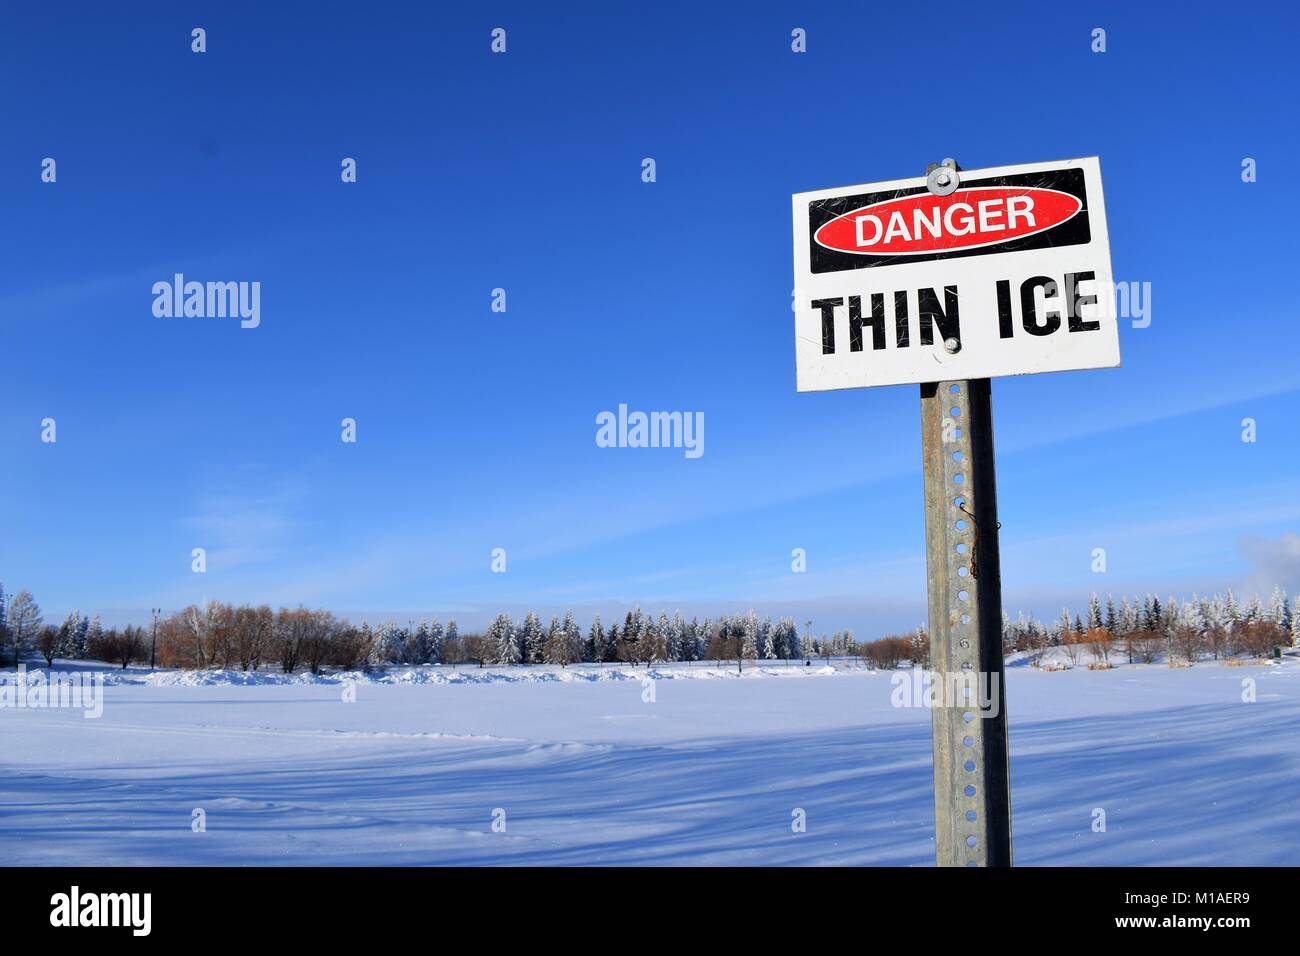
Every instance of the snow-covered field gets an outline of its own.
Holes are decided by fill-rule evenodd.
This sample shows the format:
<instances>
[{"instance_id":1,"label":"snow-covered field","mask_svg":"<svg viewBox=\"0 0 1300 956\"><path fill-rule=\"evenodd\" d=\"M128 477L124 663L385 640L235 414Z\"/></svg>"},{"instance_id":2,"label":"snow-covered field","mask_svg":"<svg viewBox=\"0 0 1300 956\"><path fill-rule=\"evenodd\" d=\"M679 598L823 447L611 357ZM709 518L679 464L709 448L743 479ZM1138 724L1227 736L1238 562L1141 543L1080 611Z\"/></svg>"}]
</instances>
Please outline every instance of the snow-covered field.
<instances>
[{"instance_id":1,"label":"snow-covered field","mask_svg":"<svg viewBox=\"0 0 1300 956\"><path fill-rule=\"evenodd\" d=\"M644 668L418 669L355 682L355 702L345 701L346 680L259 675L237 684L224 675L120 672L104 690L103 717L86 720L78 709L0 709L0 845L9 864L875 864L930 865L933 861L929 711L891 706L891 674L816 662L810 667L719 668L696 666L651 667L654 700L648 700ZM1110 671L1009 669L1015 855L1018 864L1300 864L1300 659L1276 666L1123 666ZM1243 678L1257 681L1256 702L1242 702ZM807 832L791 832L794 809L806 810ZM1106 810L1106 833L1092 832L1094 807ZM206 816L206 832L191 829L196 808ZM505 833L492 830L495 810L504 810Z\"/></svg>"}]
</instances>

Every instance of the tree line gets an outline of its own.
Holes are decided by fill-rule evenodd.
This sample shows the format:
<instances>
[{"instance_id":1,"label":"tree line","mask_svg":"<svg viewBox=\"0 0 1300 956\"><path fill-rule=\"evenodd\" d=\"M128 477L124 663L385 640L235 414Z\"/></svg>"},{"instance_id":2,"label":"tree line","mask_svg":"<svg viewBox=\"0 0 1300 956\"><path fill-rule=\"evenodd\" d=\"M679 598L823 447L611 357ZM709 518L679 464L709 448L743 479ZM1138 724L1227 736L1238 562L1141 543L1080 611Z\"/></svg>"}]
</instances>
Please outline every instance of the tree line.
<instances>
[{"instance_id":1,"label":"tree line","mask_svg":"<svg viewBox=\"0 0 1300 956\"><path fill-rule=\"evenodd\" d=\"M99 616L87 617L74 610L57 625L45 623L38 605L26 589L8 598L0 583L0 656L15 663L35 652L51 667L55 658L107 661L122 667L153 661L168 668L256 670L276 665L282 672L367 669L424 664L495 666L590 663L734 662L741 671L745 662L859 658L872 667L890 669L905 663L930 666L929 637L925 627L859 644L850 630L814 637L809 621L802 636L793 618L760 618L755 612L687 621L680 612L655 616L636 607L606 628L597 614L584 633L570 611L546 624L532 611L518 621L503 612L481 633L460 633L455 619L354 624L325 610L230 604L212 600L158 619L151 627L103 628ZM1003 620L1004 653L1022 652L1036 665L1054 648L1076 665L1085 650L1102 663L1126 653L1130 662L1152 662L1160 653L1192 662L1204 655L1265 657L1275 646L1300 643L1300 599L1294 607L1277 588L1266 607L1256 595L1243 606L1229 589L1225 597L1177 599L1100 599L1094 593L1085 613L1066 610L1050 625L1024 614Z\"/></svg>"},{"instance_id":2,"label":"tree line","mask_svg":"<svg viewBox=\"0 0 1300 956\"><path fill-rule=\"evenodd\" d=\"M1215 659L1235 657L1266 658L1274 648L1300 645L1300 597L1293 604L1281 588L1275 588L1266 606L1256 594L1243 605L1229 588L1225 596L1198 597L1183 601L1170 597L1163 602L1151 594L1131 600L1124 596L1118 606L1109 594L1104 604L1094 592L1085 611L1073 614L1066 608L1050 626L1021 613L1015 621L1004 617L1003 637L1004 653L1022 652L1037 666L1053 647L1074 666L1086 650L1101 664L1109 664L1114 656L1126 656L1129 663L1152 663L1162 654L1169 660L1183 660L1190 664L1208 655Z\"/></svg>"}]
</instances>

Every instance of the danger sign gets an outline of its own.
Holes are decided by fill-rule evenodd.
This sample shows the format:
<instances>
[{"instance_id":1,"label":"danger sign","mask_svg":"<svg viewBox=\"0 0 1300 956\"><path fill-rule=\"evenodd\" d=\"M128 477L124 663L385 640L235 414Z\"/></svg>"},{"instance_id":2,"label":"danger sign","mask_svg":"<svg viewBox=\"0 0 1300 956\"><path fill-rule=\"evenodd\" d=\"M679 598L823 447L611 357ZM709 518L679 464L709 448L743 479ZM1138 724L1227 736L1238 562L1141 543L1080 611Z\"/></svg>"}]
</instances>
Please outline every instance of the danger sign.
<instances>
[{"instance_id":1,"label":"danger sign","mask_svg":"<svg viewBox=\"0 0 1300 956\"><path fill-rule=\"evenodd\" d=\"M1117 366L1120 360L1107 229L1098 159L1090 158L949 173L956 186L941 194L931 190L925 177L797 194L793 198L797 380L800 392Z\"/></svg>"}]
</instances>

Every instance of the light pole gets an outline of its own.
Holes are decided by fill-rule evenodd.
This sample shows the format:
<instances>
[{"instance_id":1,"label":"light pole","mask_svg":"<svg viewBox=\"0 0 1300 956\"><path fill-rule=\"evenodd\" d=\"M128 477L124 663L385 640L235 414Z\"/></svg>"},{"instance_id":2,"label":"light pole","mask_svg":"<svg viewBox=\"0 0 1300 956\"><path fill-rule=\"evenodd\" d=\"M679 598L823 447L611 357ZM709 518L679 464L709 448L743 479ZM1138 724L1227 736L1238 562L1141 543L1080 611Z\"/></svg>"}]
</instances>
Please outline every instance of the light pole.
<instances>
[{"instance_id":1,"label":"light pole","mask_svg":"<svg viewBox=\"0 0 1300 956\"><path fill-rule=\"evenodd\" d=\"M151 610L153 621L152 630L151 653L150 668L152 670L156 668L156 646L158 617L161 612L160 608L152 608Z\"/></svg>"}]
</instances>

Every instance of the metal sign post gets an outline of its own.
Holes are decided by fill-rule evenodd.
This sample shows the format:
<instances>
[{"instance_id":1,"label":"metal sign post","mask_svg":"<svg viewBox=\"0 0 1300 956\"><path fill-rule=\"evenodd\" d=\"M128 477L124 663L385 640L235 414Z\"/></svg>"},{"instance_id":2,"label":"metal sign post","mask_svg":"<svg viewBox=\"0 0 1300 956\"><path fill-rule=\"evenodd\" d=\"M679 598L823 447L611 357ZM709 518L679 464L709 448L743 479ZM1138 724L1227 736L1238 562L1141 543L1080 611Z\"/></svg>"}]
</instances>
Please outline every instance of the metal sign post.
<instances>
[{"instance_id":1,"label":"metal sign post","mask_svg":"<svg viewBox=\"0 0 1300 956\"><path fill-rule=\"evenodd\" d=\"M797 193L792 198L796 375L799 392L919 383L921 391L937 862L941 865L1012 865L1008 754L997 511L989 379L996 376L1114 367L1121 361L1099 159L1085 158L962 171L952 159L930 166L925 176Z\"/></svg>"},{"instance_id":2,"label":"metal sign post","mask_svg":"<svg viewBox=\"0 0 1300 956\"><path fill-rule=\"evenodd\" d=\"M1000 564L989 379L925 383L920 385L931 673L937 685L932 720L937 865L944 866L1011 866L1009 770L1002 635Z\"/></svg>"}]
</instances>

